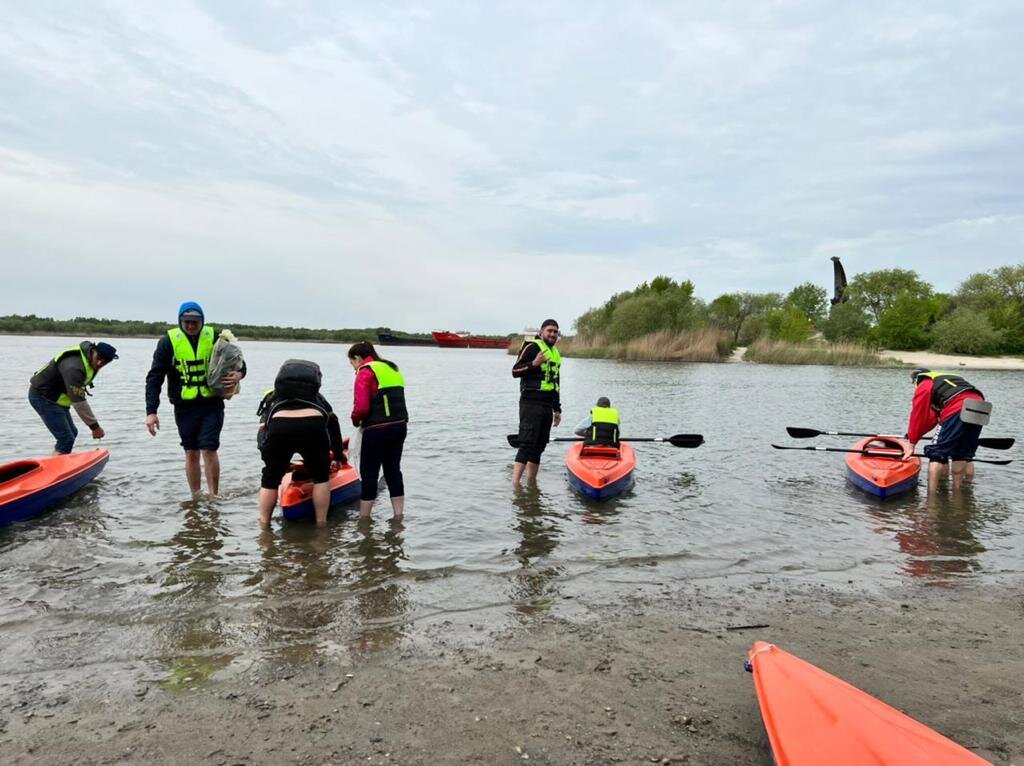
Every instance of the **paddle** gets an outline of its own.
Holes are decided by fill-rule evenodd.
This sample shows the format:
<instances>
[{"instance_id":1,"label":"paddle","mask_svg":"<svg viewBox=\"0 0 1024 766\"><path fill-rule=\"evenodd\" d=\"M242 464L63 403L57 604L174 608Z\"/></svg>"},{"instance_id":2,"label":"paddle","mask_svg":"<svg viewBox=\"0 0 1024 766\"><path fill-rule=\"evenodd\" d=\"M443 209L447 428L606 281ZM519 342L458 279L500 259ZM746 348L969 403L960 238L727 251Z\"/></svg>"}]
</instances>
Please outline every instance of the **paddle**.
<instances>
[{"instance_id":1,"label":"paddle","mask_svg":"<svg viewBox=\"0 0 1024 766\"><path fill-rule=\"evenodd\" d=\"M905 453L901 451L879 448L862 449L864 450L814 446L805 447L778 445L773 443L771 447L781 450L796 450L826 452L853 453L862 454L872 457L878 457L898 459L903 459ZM975 458L971 458L970 461L995 465L1007 465L1013 462L1012 460L990 460ZM921 453L911 453L915 457L928 457Z\"/></svg>"},{"instance_id":2,"label":"paddle","mask_svg":"<svg viewBox=\"0 0 1024 766\"><path fill-rule=\"evenodd\" d=\"M704 437L700 434L678 434L668 437L653 437L619 438L623 442L658 442L669 443L676 447L687 448L698 448L704 441ZM583 441L584 437L573 436L575 437L559 437L550 439L550 442L570 442ZM507 439L510 447L519 448L519 441L518 434L508 434Z\"/></svg>"},{"instance_id":3,"label":"paddle","mask_svg":"<svg viewBox=\"0 0 1024 766\"><path fill-rule=\"evenodd\" d=\"M794 438L810 438L825 435L862 437L873 437L877 434L830 431L823 431L812 429L792 427L787 427L787 433ZM1015 444L1015 438L981 437L978 442L979 446L1000 450L1008 450ZM923 437L929 440L933 437Z\"/></svg>"}]
</instances>

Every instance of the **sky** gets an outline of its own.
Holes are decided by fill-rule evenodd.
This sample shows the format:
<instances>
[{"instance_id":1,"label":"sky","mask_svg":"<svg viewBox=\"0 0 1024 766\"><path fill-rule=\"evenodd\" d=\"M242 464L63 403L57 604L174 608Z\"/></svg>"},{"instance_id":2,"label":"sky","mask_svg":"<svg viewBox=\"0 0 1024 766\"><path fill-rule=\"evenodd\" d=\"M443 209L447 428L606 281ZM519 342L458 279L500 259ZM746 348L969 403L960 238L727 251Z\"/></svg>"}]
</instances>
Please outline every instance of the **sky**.
<instances>
[{"instance_id":1,"label":"sky","mask_svg":"<svg viewBox=\"0 0 1024 766\"><path fill-rule=\"evenodd\" d=\"M831 256L840 256L848 273L907 267L944 292L972 273L1024 261L1024 4L1011 1L730 2L346 3L295 0L113 1L0 0L0 313L174 321L179 302L198 299L212 322L513 333L553 315L566 328L587 309L658 275L690 280L708 302L725 291L784 292L807 280L831 289Z\"/></svg>"}]
</instances>

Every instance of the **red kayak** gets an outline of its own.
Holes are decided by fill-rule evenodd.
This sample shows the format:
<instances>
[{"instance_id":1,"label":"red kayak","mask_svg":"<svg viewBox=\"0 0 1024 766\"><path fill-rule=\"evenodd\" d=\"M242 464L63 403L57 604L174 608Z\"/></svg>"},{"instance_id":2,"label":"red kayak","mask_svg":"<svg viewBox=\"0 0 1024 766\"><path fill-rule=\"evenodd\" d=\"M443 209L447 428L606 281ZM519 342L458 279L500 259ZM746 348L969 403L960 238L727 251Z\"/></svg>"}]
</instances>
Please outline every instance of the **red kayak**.
<instances>
[{"instance_id":1,"label":"red kayak","mask_svg":"<svg viewBox=\"0 0 1024 766\"><path fill-rule=\"evenodd\" d=\"M83 487L101 472L109 459L109 452L103 448L15 462L0 466L0 526L33 517L50 509Z\"/></svg>"},{"instance_id":2,"label":"red kayak","mask_svg":"<svg viewBox=\"0 0 1024 766\"><path fill-rule=\"evenodd\" d=\"M304 473L302 462L292 463L292 471L285 475L280 485L279 496L284 518L290 520L314 519L314 509L312 497L314 482ZM347 463L341 465L333 464L329 480L331 494L329 506L333 507L358 499L361 493L361 483L357 470L351 465Z\"/></svg>"},{"instance_id":3,"label":"red kayak","mask_svg":"<svg viewBox=\"0 0 1024 766\"><path fill-rule=\"evenodd\" d=\"M902 458L905 449L909 452L909 443L905 440L889 436L876 436L859 440L854 444L853 449L867 451L872 454L847 453L846 458L848 480L859 488L881 498L885 498L911 490L917 486L921 462L918 457Z\"/></svg>"},{"instance_id":4,"label":"red kayak","mask_svg":"<svg viewBox=\"0 0 1024 766\"><path fill-rule=\"evenodd\" d=\"M570 446L565 457L569 480L572 486L584 495L597 500L607 499L621 493L632 486L636 459L633 449L623 441L618 448L607 446L585 446L581 441Z\"/></svg>"},{"instance_id":5,"label":"red kayak","mask_svg":"<svg viewBox=\"0 0 1024 766\"><path fill-rule=\"evenodd\" d=\"M989 762L877 699L774 645L758 641L750 649L747 669L752 672L762 716L776 763L780 766L978 766Z\"/></svg>"}]
</instances>

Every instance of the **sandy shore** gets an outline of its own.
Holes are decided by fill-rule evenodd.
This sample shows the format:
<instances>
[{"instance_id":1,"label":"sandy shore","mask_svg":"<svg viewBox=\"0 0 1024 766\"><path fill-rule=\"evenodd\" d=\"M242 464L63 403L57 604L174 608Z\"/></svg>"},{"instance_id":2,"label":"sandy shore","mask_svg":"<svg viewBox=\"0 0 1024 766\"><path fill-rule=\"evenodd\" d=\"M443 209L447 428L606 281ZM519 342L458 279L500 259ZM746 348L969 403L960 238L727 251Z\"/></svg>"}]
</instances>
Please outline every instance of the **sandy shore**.
<instances>
[{"instance_id":1,"label":"sandy shore","mask_svg":"<svg viewBox=\"0 0 1024 766\"><path fill-rule=\"evenodd\" d=\"M912 366L926 367L930 369L952 371L960 369L1004 370L1024 370L1024 358L1003 356L999 357L986 357L951 355L944 355L926 351L895 351L885 350L880 352L881 356L901 361Z\"/></svg>"},{"instance_id":2,"label":"sandy shore","mask_svg":"<svg viewBox=\"0 0 1024 766\"><path fill-rule=\"evenodd\" d=\"M766 764L771 763L750 675L742 670L746 651L756 638L772 641L875 695L998 764L1024 764L1024 663L1019 646L1024 608L1019 584L963 589L916 588L876 595L839 592L815 585L776 585L766 582L735 589L688 583L672 594L632 599L572 621L552 615L528 618L520 627L502 632L456 630L447 622L437 623L415 642L368 654L350 654L297 667L259 664L232 678L172 692L151 678L119 692L103 682L124 668L88 668L89 688L61 691L61 670L0 680L0 742L6 763L166 763L237 764L321 763Z\"/></svg>"}]
</instances>

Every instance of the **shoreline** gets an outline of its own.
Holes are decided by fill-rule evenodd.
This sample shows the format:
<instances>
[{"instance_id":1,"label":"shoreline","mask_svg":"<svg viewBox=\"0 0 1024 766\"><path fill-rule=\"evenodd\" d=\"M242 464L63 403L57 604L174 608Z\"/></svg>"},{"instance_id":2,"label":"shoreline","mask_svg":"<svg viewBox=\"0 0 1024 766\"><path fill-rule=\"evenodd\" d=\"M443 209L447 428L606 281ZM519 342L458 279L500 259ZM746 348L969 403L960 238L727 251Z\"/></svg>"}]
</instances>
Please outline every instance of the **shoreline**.
<instances>
[{"instance_id":1,"label":"shoreline","mask_svg":"<svg viewBox=\"0 0 1024 766\"><path fill-rule=\"evenodd\" d=\"M1024 370L1024 358L1007 356L991 357L944 355L929 351L906 351L884 350L878 353L883 357L900 361L910 367L926 367L930 369L955 371L959 369L1000 370Z\"/></svg>"},{"instance_id":2,"label":"shoreline","mask_svg":"<svg viewBox=\"0 0 1024 766\"><path fill-rule=\"evenodd\" d=\"M1018 680L1024 672L1016 628L1022 614L1019 579L953 588L903 587L881 594L842 590L807 581L763 581L738 589L722 584L663 582L609 605L573 605L577 619L558 614L559 602L547 614L524 615L512 629L495 629L480 615L443 615L397 645L377 650L355 645L339 656L309 656L302 664L267 659L249 662L229 677L173 688L144 675L127 688L124 677L146 660L113 660L102 668L78 669L89 688L67 688L66 670L57 668L1 679L0 740L9 763L99 762L234 763L324 763L427 764L477 762L502 764L683 763L770 764L771 760L751 677L742 667L754 640L771 641L890 704L998 765L1019 764L1024 748Z\"/></svg>"}]
</instances>

